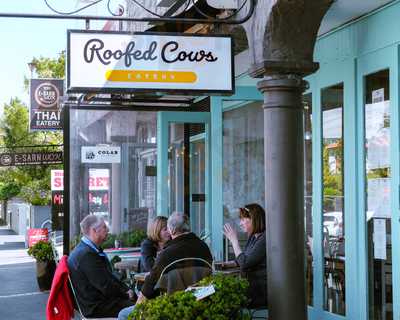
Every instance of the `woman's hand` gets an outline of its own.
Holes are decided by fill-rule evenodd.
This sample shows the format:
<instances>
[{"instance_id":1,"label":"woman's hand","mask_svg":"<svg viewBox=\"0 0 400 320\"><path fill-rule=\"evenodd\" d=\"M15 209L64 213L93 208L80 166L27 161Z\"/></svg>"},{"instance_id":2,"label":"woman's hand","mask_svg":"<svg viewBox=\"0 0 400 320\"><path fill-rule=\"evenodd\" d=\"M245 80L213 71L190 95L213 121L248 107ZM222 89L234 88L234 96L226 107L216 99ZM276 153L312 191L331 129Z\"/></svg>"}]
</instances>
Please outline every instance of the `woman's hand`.
<instances>
[{"instance_id":1,"label":"woman's hand","mask_svg":"<svg viewBox=\"0 0 400 320\"><path fill-rule=\"evenodd\" d=\"M140 304L146 301L147 299L140 291L138 298L136 302L136 305Z\"/></svg>"},{"instance_id":2,"label":"woman's hand","mask_svg":"<svg viewBox=\"0 0 400 320\"><path fill-rule=\"evenodd\" d=\"M232 244L233 249L236 257L238 257L242 252L240 247L236 230L229 224L225 224L224 226L224 230L223 232L226 237Z\"/></svg>"},{"instance_id":3,"label":"woman's hand","mask_svg":"<svg viewBox=\"0 0 400 320\"><path fill-rule=\"evenodd\" d=\"M238 238L237 233L235 229L233 229L231 225L227 223L227 224L224 225L224 230L223 232L227 239L232 243L236 243L238 242Z\"/></svg>"}]
</instances>

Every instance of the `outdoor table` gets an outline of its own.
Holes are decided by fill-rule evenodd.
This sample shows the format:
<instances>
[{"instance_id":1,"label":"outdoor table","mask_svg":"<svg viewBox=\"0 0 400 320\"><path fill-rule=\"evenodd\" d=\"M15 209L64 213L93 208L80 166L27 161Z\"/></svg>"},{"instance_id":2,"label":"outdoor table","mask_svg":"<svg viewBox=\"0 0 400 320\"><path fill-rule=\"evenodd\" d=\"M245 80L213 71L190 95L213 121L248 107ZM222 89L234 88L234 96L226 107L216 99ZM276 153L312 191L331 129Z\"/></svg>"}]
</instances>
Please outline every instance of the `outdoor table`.
<instances>
[{"instance_id":1,"label":"outdoor table","mask_svg":"<svg viewBox=\"0 0 400 320\"><path fill-rule=\"evenodd\" d=\"M241 271L240 273L240 268L238 267L234 268L231 268L223 270L216 270L212 273L215 274L232 275L240 275Z\"/></svg>"},{"instance_id":2,"label":"outdoor table","mask_svg":"<svg viewBox=\"0 0 400 320\"><path fill-rule=\"evenodd\" d=\"M134 276L134 280L138 283L144 283L146 276L150 273L148 272L144 272L142 273L136 273Z\"/></svg>"},{"instance_id":3,"label":"outdoor table","mask_svg":"<svg viewBox=\"0 0 400 320\"><path fill-rule=\"evenodd\" d=\"M132 254L132 255L136 254L140 255L140 247L132 247L128 248L109 248L104 250L104 251L107 255L108 259L111 261L114 256L123 256Z\"/></svg>"},{"instance_id":4,"label":"outdoor table","mask_svg":"<svg viewBox=\"0 0 400 320\"><path fill-rule=\"evenodd\" d=\"M138 272L139 266L139 258L137 259L129 259L123 260L114 264L114 268L122 271L126 271L127 273L132 271L134 272Z\"/></svg>"},{"instance_id":5,"label":"outdoor table","mask_svg":"<svg viewBox=\"0 0 400 320\"><path fill-rule=\"evenodd\" d=\"M236 261L221 261L219 262L215 262L214 265L215 269L214 273L218 273L228 275L240 275L240 267L237 265Z\"/></svg>"}]
</instances>

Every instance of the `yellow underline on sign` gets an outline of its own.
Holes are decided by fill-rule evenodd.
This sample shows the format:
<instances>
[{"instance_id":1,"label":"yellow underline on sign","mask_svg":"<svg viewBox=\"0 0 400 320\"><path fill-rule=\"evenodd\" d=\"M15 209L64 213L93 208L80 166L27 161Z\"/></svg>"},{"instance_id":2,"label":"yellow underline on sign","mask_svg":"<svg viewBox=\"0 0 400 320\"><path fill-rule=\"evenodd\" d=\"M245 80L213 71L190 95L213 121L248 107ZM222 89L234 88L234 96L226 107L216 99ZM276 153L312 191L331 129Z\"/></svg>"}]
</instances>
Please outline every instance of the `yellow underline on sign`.
<instances>
[{"instance_id":1,"label":"yellow underline on sign","mask_svg":"<svg viewBox=\"0 0 400 320\"><path fill-rule=\"evenodd\" d=\"M169 71L147 70L108 70L105 76L107 81L120 82L147 82L170 83L194 83L197 79L196 73L188 71Z\"/></svg>"}]
</instances>

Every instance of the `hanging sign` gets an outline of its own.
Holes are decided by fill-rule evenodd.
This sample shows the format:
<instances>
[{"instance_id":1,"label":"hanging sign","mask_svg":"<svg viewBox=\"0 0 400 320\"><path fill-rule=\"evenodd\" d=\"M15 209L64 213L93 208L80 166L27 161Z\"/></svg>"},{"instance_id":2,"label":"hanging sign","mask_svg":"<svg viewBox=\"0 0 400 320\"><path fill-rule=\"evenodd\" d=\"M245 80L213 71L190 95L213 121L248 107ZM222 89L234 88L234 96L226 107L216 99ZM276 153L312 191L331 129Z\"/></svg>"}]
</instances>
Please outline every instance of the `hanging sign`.
<instances>
[{"instance_id":1,"label":"hanging sign","mask_svg":"<svg viewBox=\"0 0 400 320\"><path fill-rule=\"evenodd\" d=\"M30 130L62 130L63 126L61 116L60 97L63 97L63 91L64 81L59 79L30 79Z\"/></svg>"},{"instance_id":2,"label":"hanging sign","mask_svg":"<svg viewBox=\"0 0 400 320\"><path fill-rule=\"evenodd\" d=\"M192 91L201 94L219 93L232 94L234 90L234 80L232 42L231 36L182 35L163 33L131 33L83 31L68 30L68 57L67 82L68 92L131 92L137 90L146 90L169 91L188 93Z\"/></svg>"},{"instance_id":3,"label":"hanging sign","mask_svg":"<svg viewBox=\"0 0 400 320\"><path fill-rule=\"evenodd\" d=\"M13 166L34 165L60 164L64 163L63 162L63 152L57 152L36 152L14 153L0 153L0 166Z\"/></svg>"},{"instance_id":4,"label":"hanging sign","mask_svg":"<svg viewBox=\"0 0 400 320\"><path fill-rule=\"evenodd\" d=\"M107 146L103 147L81 146L81 162L84 163L120 163L121 155L121 150L119 146Z\"/></svg>"}]
</instances>

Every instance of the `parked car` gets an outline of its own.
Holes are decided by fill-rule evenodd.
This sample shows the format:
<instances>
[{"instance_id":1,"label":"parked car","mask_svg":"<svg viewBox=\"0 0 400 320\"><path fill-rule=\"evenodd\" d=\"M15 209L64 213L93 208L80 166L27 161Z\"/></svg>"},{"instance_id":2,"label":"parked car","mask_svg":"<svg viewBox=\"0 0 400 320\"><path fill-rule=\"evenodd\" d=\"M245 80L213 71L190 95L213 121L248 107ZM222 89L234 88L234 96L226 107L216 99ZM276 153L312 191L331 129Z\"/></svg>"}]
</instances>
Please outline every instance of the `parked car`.
<instances>
[{"instance_id":1,"label":"parked car","mask_svg":"<svg viewBox=\"0 0 400 320\"><path fill-rule=\"evenodd\" d=\"M332 237L339 237L343 236L343 212L339 211L334 211L330 212L327 212L323 214L323 222L324 230L327 230L329 236Z\"/></svg>"}]
</instances>

